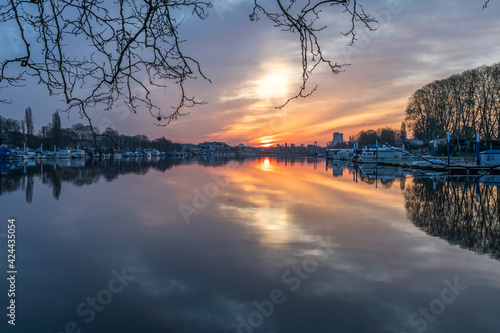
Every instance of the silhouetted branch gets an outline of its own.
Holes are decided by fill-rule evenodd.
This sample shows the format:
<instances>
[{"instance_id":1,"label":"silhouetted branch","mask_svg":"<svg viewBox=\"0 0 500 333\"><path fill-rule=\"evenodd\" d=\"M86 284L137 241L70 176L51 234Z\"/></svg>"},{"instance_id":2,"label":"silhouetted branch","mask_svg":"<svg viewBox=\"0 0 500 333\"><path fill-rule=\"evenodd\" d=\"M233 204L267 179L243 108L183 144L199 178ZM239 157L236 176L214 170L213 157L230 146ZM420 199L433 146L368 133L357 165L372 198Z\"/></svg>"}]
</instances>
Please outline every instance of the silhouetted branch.
<instances>
[{"instance_id":1,"label":"silhouetted branch","mask_svg":"<svg viewBox=\"0 0 500 333\"><path fill-rule=\"evenodd\" d=\"M259 13L261 13L273 22L275 26L280 28L284 31L298 34L301 52L302 74L302 82L298 93L294 96L290 98L282 105L276 108L281 108L288 104L293 99L309 97L317 88L317 85L310 89L306 88L311 75L320 64L326 64L333 74L338 74L344 66L349 65L345 63L338 63L328 59L324 55L318 35L319 32L327 28L325 25L318 25L317 21L320 19L320 14L325 8L339 6L342 12L348 14L350 18L350 25L347 31L341 33L345 36L351 36L351 45L357 40L355 28L358 22L362 23L368 30L375 30L376 28L371 26L377 23L376 19L371 17L365 13L363 7L358 4L357 0L336 0L310 1L300 3L295 0L275 0L278 6L278 10L274 11L269 10L264 7L259 0L254 0L254 7L253 11L250 15L250 19L254 21L259 20ZM283 5L286 1L289 5Z\"/></svg>"},{"instance_id":2,"label":"silhouetted branch","mask_svg":"<svg viewBox=\"0 0 500 333\"><path fill-rule=\"evenodd\" d=\"M187 79L206 78L196 60L184 53L178 28L182 21L181 17L189 13L201 19L206 19L210 2L195 0L184 0L164 1L160 0L128 1L121 0L113 2L101 0L85 1L57 0L35 1L10 0L7 4L0 5L0 23L16 22L23 47L23 55L1 62L0 81L12 86L22 84L26 75L33 76L46 87L51 95L61 95L68 106L65 112L75 108L88 119L87 108L102 108L108 110L114 107L116 102L123 101L133 113L145 107L158 122L169 122L181 114L179 109L202 103L186 95L183 84ZM168 81L181 87L179 103L174 106L171 114L164 114L161 108L155 105L152 91L157 88L165 88ZM37 42L29 42L24 31L28 27L36 32ZM86 49L82 54L80 47ZM91 52L86 52L90 45Z\"/></svg>"}]
</instances>

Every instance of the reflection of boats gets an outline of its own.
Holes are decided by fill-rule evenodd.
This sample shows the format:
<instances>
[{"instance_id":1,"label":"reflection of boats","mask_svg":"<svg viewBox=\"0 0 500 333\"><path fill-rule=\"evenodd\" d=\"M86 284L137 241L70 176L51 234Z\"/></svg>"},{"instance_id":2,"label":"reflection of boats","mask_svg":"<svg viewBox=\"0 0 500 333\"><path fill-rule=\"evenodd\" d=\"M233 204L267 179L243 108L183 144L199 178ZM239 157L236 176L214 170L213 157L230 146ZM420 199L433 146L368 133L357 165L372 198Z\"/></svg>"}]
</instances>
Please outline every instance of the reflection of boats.
<instances>
[{"instance_id":1,"label":"reflection of boats","mask_svg":"<svg viewBox=\"0 0 500 333\"><path fill-rule=\"evenodd\" d=\"M85 160L81 158L77 158L79 159L72 159L70 165L72 167L83 167L85 164Z\"/></svg>"},{"instance_id":2,"label":"reflection of boats","mask_svg":"<svg viewBox=\"0 0 500 333\"><path fill-rule=\"evenodd\" d=\"M47 151L45 154L45 158L48 159L55 159L57 157L57 153L55 152Z\"/></svg>"},{"instance_id":3,"label":"reflection of boats","mask_svg":"<svg viewBox=\"0 0 500 333\"><path fill-rule=\"evenodd\" d=\"M370 178L375 179L375 178L382 179L387 179L391 180L399 178L405 178L406 172L401 168L397 167L369 165L363 165L361 171L364 175Z\"/></svg>"},{"instance_id":4,"label":"reflection of boats","mask_svg":"<svg viewBox=\"0 0 500 333\"><path fill-rule=\"evenodd\" d=\"M5 174L12 169L14 164L11 162L2 161L1 163L0 161L0 172L3 174Z\"/></svg>"},{"instance_id":5,"label":"reflection of boats","mask_svg":"<svg viewBox=\"0 0 500 333\"><path fill-rule=\"evenodd\" d=\"M494 175L488 174L483 176L479 179L481 184L488 185L493 185L500 186L500 175Z\"/></svg>"}]
</instances>

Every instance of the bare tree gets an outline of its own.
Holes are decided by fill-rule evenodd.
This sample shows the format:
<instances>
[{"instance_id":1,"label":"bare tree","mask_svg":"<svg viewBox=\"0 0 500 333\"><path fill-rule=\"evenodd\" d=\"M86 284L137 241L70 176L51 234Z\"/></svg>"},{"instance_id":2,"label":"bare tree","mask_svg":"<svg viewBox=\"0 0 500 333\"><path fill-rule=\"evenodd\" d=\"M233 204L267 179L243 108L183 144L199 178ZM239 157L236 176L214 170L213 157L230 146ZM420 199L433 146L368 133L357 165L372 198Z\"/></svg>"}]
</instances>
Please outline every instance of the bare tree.
<instances>
[{"instance_id":1,"label":"bare tree","mask_svg":"<svg viewBox=\"0 0 500 333\"><path fill-rule=\"evenodd\" d=\"M61 122L59 114L55 111L52 116L51 133L52 131L53 141L55 145L59 145L61 144L62 134Z\"/></svg>"},{"instance_id":2,"label":"bare tree","mask_svg":"<svg viewBox=\"0 0 500 333\"><path fill-rule=\"evenodd\" d=\"M26 133L29 137L30 136L34 134L34 129L32 113L31 108L27 107L25 111L25 117Z\"/></svg>"},{"instance_id":3,"label":"bare tree","mask_svg":"<svg viewBox=\"0 0 500 333\"><path fill-rule=\"evenodd\" d=\"M185 109L203 103L187 93L185 83L189 80L200 78L209 80L203 73L199 62L183 50L183 41L179 27L188 14L202 20L206 18L212 3L200 0L146 0L142 1L124 0L111 1L97 0L9 0L0 4L0 25L15 25L19 33L23 51L22 55L0 61L0 87L22 85L27 77L33 77L46 87L50 95L60 95L67 105L67 110L76 109L93 124L86 110L93 108L112 109L117 102L124 102L134 114L145 107L156 120L158 125L166 125L185 113ZM367 15L357 0L313 0L301 2L294 0L254 0L254 8L249 18L257 21L260 15L267 17L281 29L298 36L302 56L302 84L297 95L292 98L309 96L316 88L306 89L309 78L319 64L326 64L335 75L343 65L325 58L317 33L327 27L317 23L322 11L335 12L349 19L343 35L350 36L353 44L356 40L355 26L359 23L370 30L374 29L375 19ZM178 98L170 111L161 109L154 100L152 89L168 87L178 90ZM31 41L27 36L27 29L35 32L36 42Z\"/></svg>"},{"instance_id":4,"label":"bare tree","mask_svg":"<svg viewBox=\"0 0 500 333\"><path fill-rule=\"evenodd\" d=\"M438 135L444 135L447 131L454 136L465 138L474 138L476 133L480 133L482 138L488 140L499 139L500 111L500 63L489 66L483 66L454 75L446 79L432 82L419 89L410 97L406 111L406 118L417 137L428 140Z\"/></svg>"}]
</instances>

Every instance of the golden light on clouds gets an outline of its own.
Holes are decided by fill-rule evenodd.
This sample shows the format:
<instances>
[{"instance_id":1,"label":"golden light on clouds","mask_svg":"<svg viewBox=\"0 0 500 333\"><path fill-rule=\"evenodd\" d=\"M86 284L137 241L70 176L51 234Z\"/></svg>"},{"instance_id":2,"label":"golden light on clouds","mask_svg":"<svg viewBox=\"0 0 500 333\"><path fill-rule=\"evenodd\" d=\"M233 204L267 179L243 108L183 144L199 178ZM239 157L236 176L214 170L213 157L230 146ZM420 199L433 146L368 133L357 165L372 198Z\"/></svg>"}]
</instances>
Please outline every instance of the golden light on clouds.
<instances>
[{"instance_id":1,"label":"golden light on clouds","mask_svg":"<svg viewBox=\"0 0 500 333\"><path fill-rule=\"evenodd\" d=\"M261 147L269 147L273 145L275 141L275 137L273 136L265 136L260 138L259 138L254 141L258 143L259 143Z\"/></svg>"},{"instance_id":2,"label":"golden light on clouds","mask_svg":"<svg viewBox=\"0 0 500 333\"><path fill-rule=\"evenodd\" d=\"M269 107L274 101L286 98L292 93L290 85L297 86L297 82L296 67L284 60L276 60L263 62L255 70L255 79L248 80L244 81L227 91L226 96L220 97L222 102L241 99L255 99L259 101L252 108L264 107L265 108Z\"/></svg>"}]
</instances>

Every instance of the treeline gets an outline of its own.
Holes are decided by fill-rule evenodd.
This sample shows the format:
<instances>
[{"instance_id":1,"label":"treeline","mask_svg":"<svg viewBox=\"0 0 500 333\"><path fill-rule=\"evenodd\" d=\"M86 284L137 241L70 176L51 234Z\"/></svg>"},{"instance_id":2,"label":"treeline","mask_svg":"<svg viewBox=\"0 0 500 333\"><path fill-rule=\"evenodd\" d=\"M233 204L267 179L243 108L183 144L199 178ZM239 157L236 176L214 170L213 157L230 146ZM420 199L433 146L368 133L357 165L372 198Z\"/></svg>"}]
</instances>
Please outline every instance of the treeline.
<instances>
[{"instance_id":1,"label":"treeline","mask_svg":"<svg viewBox=\"0 0 500 333\"><path fill-rule=\"evenodd\" d=\"M480 133L482 140L490 141L499 138L500 124L500 63L489 66L483 66L454 75L446 79L438 80L426 85L418 90L410 97L406 111L406 118L409 126L412 130L415 137L426 142L438 137L444 138L448 131L452 137L469 138L474 138L476 133Z\"/></svg>"},{"instance_id":2,"label":"treeline","mask_svg":"<svg viewBox=\"0 0 500 333\"><path fill-rule=\"evenodd\" d=\"M380 128L376 130L362 130L355 135L349 137L348 141L336 144L335 146L331 146L331 142L327 143L327 147L338 148L352 148L355 141L358 143L359 148L375 145L378 141L379 145L394 145L403 143L408 144L407 135L406 125L403 121L399 130L388 127Z\"/></svg>"},{"instance_id":3,"label":"treeline","mask_svg":"<svg viewBox=\"0 0 500 333\"><path fill-rule=\"evenodd\" d=\"M0 115L0 143L5 143L14 146L22 147L25 143L29 148L35 148L40 147L43 143L44 149L50 150L54 145L58 147L68 147L73 148L77 146L81 148L95 146L94 135L90 126L79 123L73 125L69 128L62 128L59 114L55 112L52 117L52 122L43 127L35 134L33 124L33 119L31 109L27 108L25 114L25 118L19 121L11 118L5 118ZM121 134L115 129L108 127L102 133L95 129L97 135L97 147L104 149L139 149L146 148L157 149L163 151L182 151L182 144L176 143L163 137L150 140L147 136L142 134L131 136Z\"/></svg>"}]
</instances>

